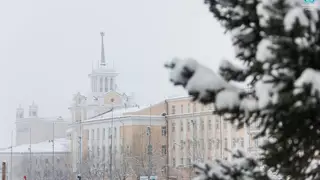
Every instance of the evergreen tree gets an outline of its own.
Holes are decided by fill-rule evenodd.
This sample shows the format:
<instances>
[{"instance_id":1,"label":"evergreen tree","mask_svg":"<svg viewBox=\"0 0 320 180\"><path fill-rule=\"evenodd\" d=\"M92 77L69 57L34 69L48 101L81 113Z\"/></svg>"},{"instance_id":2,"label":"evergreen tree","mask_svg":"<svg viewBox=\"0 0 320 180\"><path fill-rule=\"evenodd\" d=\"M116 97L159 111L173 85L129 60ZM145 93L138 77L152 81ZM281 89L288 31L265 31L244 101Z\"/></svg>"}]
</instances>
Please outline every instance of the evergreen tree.
<instances>
[{"instance_id":1,"label":"evergreen tree","mask_svg":"<svg viewBox=\"0 0 320 180\"><path fill-rule=\"evenodd\" d=\"M182 85L194 99L204 104L215 103L215 113L224 116L226 120L238 124L238 128L259 121L261 131L256 138L262 138L266 140L261 147L262 151L261 158L256 160L239 151L234 151L234 157L231 162L217 161L212 164L194 165L199 172L198 179L228 180L240 180L250 179L254 180L273 179L268 172L272 171L281 175L281 179L294 179L298 180L313 179L320 179L319 153L320 147L320 59L320 43L319 38L320 32L319 9L311 6L307 9L303 0L205 0L214 16L232 37L233 44L236 51L236 59L243 62L244 67L239 67L226 60L222 61L218 75L211 70L203 66L193 59L174 59L166 65L170 71L170 80L176 85ZM246 82L250 87L250 91L239 88L232 83L234 81Z\"/></svg>"}]
</instances>

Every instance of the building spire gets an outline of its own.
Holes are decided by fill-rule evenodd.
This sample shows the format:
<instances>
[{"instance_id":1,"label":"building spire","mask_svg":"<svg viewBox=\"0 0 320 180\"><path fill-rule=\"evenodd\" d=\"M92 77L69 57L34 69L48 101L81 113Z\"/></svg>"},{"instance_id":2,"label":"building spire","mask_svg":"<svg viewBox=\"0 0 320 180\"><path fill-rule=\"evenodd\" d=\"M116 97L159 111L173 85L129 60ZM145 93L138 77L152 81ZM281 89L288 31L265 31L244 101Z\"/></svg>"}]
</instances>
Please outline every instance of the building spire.
<instances>
[{"instance_id":1,"label":"building spire","mask_svg":"<svg viewBox=\"0 0 320 180\"><path fill-rule=\"evenodd\" d=\"M101 57L100 64L101 66L105 66L106 65L105 56L104 47L104 43L103 39L105 34L104 32L99 33L101 34Z\"/></svg>"}]
</instances>

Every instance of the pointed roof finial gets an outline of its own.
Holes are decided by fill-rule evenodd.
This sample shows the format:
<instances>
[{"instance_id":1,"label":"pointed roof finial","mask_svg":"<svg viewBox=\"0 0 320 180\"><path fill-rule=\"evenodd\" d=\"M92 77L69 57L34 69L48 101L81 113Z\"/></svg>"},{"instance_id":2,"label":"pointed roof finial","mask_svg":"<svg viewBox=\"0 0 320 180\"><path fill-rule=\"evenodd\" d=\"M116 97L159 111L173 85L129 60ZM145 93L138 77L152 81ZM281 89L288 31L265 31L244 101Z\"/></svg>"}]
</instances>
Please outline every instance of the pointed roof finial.
<instances>
[{"instance_id":1,"label":"pointed roof finial","mask_svg":"<svg viewBox=\"0 0 320 180\"><path fill-rule=\"evenodd\" d=\"M105 34L104 32L100 32L101 36L101 57L100 64L101 66L105 66L106 65L105 56L104 47L104 43L103 39Z\"/></svg>"}]
</instances>

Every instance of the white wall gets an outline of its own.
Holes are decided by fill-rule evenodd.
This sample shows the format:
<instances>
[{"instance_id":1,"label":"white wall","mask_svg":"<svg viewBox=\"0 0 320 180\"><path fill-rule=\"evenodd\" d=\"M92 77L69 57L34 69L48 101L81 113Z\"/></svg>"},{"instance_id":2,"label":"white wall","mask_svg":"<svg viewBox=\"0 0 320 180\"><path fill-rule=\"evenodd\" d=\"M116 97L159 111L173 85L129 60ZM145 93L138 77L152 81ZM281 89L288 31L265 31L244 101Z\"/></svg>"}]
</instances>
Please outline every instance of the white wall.
<instances>
[{"instance_id":1,"label":"white wall","mask_svg":"<svg viewBox=\"0 0 320 180\"><path fill-rule=\"evenodd\" d=\"M48 140L52 140L54 134L54 138L62 138L66 137L66 131L68 127L68 122L64 121L60 122L61 121L54 121L38 119L24 119L19 122L16 123L16 131L15 129L16 136L16 145L26 144L30 144L30 137L31 139L31 145L32 144L42 142ZM30 136L30 128L31 130L31 137Z\"/></svg>"}]
</instances>

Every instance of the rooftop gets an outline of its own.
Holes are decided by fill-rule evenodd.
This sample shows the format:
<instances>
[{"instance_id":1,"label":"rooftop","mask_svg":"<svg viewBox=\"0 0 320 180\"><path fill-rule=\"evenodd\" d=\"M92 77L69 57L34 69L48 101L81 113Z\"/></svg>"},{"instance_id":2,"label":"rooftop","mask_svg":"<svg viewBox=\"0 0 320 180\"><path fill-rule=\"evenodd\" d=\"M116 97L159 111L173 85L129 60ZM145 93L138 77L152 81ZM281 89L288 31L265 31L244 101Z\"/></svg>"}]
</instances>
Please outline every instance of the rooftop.
<instances>
[{"instance_id":1,"label":"rooftop","mask_svg":"<svg viewBox=\"0 0 320 180\"><path fill-rule=\"evenodd\" d=\"M52 142L46 141L38 143L34 144L31 144L31 152L34 153L40 153L53 152L53 149ZM65 138L54 139L54 152L60 153L63 152L70 152L70 147L69 149L70 144L70 140L69 140ZM30 148L29 150L30 145L28 144L22 144L24 145L15 146L12 148L12 152L15 153L19 153L30 152ZM11 153L11 149L10 147L5 149L0 150L0 154L3 153Z\"/></svg>"},{"instance_id":2,"label":"rooftop","mask_svg":"<svg viewBox=\"0 0 320 180\"><path fill-rule=\"evenodd\" d=\"M149 107L150 106L138 106L134 107L124 108L116 109L114 110L106 113L102 115L89 120L90 121L92 121L102 119L108 119L113 117L114 118L122 117L125 116L126 113L135 112L142 110Z\"/></svg>"}]
</instances>

